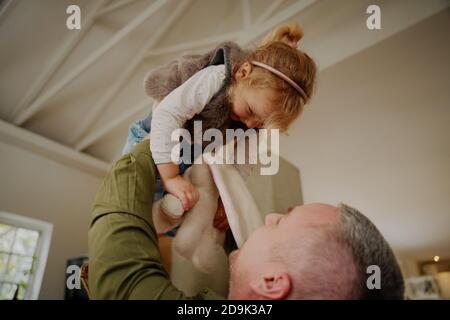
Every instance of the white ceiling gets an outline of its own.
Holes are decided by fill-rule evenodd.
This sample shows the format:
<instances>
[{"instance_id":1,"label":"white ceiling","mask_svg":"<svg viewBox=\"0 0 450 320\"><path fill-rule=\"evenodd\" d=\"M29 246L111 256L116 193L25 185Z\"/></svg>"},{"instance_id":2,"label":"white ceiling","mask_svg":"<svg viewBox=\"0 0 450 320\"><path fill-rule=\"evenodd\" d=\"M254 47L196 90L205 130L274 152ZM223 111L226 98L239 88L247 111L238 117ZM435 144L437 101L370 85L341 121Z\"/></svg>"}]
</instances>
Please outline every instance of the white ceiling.
<instances>
[{"instance_id":1,"label":"white ceiling","mask_svg":"<svg viewBox=\"0 0 450 320\"><path fill-rule=\"evenodd\" d=\"M381 1L376 2L382 7L383 30L368 36L365 25L366 9L371 1L293 0L231 0L227 1L213 0L117 0L109 1L67 0L13 1L5 0L3 5L0 23L0 118L58 143L109 163L118 157L125 138L128 124L133 120L143 116L149 111L149 102L142 89L142 77L150 69L163 63L185 51L203 52L225 39L231 39L245 45L253 43L279 23L286 21L298 21L306 31L301 46L317 60L322 70L422 20L447 6L447 1ZM66 9L72 3L81 7L82 30L67 30L66 25Z\"/></svg>"}]
</instances>

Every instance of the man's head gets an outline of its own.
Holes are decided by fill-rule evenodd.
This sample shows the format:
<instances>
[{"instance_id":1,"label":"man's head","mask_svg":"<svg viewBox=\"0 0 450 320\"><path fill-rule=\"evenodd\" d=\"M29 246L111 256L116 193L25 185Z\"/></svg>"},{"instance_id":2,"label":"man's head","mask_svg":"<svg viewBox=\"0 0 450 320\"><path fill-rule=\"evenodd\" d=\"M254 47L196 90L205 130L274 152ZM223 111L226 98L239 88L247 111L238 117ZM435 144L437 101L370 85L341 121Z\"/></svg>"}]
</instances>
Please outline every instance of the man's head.
<instances>
[{"instance_id":1,"label":"man's head","mask_svg":"<svg viewBox=\"0 0 450 320\"><path fill-rule=\"evenodd\" d=\"M391 249L379 231L366 217L356 210L345 205L338 207L322 204L310 204L292 209L286 214L270 214L266 216L265 225L254 232L240 250L233 252L230 256L230 299L392 299L401 299L403 295L403 279L396 260ZM366 271L369 265L377 265L381 271L381 289L369 290L365 284L369 275Z\"/></svg>"}]
</instances>

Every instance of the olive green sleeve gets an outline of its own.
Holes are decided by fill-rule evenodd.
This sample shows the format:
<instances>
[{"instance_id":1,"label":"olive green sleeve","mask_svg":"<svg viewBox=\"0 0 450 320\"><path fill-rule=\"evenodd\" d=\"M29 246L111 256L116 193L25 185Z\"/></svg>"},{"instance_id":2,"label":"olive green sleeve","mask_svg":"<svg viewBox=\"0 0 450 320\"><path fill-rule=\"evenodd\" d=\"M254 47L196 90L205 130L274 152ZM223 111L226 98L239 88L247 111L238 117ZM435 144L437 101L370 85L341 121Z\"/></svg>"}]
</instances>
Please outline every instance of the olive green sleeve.
<instances>
[{"instance_id":1,"label":"olive green sleeve","mask_svg":"<svg viewBox=\"0 0 450 320\"><path fill-rule=\"evenodd\" d=\"M158 239L151 217L151 208L155 182L155 168L150 154L148 141L144 141L133 149L132 153L123 157L117 162L106 176L97 194L93 209L93 220L88 234L89 252L89 286L90 294L93 299L221 299L222 297L207 289L202 290L197 296L187 297L173 286L169 279L169 275L163 266L159 250Z\"/></svg>"},{"instance_id":2,"label":"olive green sleeve","mask_svg":"<svg viewBox=\"0 0 450 320\"><path fill-rule=\"evenodd\" d=\"M133 215L122 213L111 213L98 219L89 232L89 239L92 244L89 271L89 285L91 296L95 299L188 299L185 295L171 284L168 274L164 268L161 259L156 238L152 236L152 228L142 219ZM194 299L217 299L221 298L207 289L200 292Z\"/></svg>"}]
</instances>

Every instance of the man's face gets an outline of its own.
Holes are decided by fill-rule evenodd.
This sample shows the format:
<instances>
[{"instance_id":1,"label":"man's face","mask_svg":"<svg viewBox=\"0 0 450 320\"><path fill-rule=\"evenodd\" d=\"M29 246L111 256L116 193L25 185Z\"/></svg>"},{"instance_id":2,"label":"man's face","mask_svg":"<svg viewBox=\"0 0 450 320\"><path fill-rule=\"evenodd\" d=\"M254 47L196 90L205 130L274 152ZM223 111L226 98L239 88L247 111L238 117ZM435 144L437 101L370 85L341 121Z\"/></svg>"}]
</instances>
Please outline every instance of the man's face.
<instances>
[{"instance_id":1,"label":"man's face","mask_svg":"<svg viewBox=\"0 0 450 320\"><path fill-rule=\"evenodd\" d=\"M266 216L264 225L252 233L241 249L235 251L231 253L229 258L230 264L230 298L235 299L240 299L248 297L249 289L246 285L252 278L258 276L258 271L262 271L271 258L271 251L274 245L282 243L295 241L297 235L308 236L308 232L313 232L312 227L330 224L337 223L339 219L338 207L322 204L307 204L309 205L299 206L291 210L286 214L281 214L273 213ZM295 245L301 246L301 242Z\"/></svg>"}]
</instances>

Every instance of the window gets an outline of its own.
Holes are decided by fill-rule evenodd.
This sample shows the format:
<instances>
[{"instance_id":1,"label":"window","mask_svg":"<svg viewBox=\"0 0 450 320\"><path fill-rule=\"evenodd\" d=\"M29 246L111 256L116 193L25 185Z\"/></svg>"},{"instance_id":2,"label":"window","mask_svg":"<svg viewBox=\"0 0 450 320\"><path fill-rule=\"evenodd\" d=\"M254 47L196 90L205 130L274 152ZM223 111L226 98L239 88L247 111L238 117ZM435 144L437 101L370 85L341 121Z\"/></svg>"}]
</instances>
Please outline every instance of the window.
<instances>
[{"instance_id":1,"label":"window","mask_svg":"<svg viewBox=\"0 0 450 320\"><path fill-rule=\"evenodd\" d=\"M38 297L48 253L52 231L52 225L46 222L4 212L0 212L0 300L23 299L37 299Z\"/></svg>"}]
</instances>

